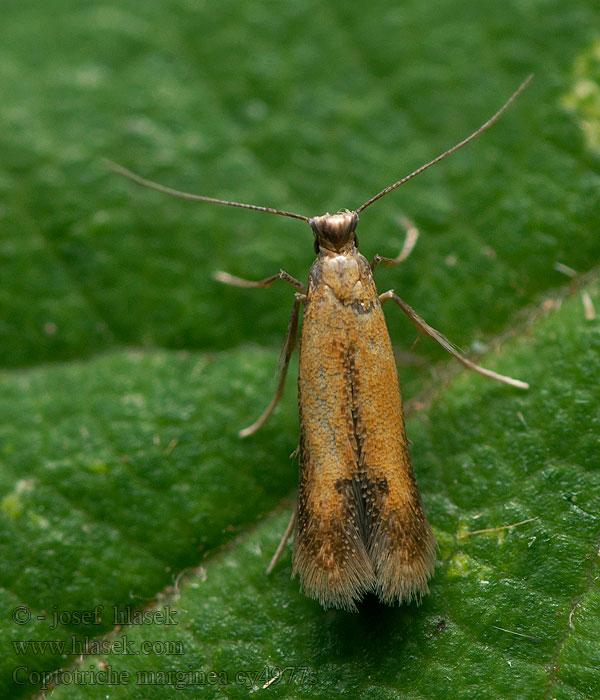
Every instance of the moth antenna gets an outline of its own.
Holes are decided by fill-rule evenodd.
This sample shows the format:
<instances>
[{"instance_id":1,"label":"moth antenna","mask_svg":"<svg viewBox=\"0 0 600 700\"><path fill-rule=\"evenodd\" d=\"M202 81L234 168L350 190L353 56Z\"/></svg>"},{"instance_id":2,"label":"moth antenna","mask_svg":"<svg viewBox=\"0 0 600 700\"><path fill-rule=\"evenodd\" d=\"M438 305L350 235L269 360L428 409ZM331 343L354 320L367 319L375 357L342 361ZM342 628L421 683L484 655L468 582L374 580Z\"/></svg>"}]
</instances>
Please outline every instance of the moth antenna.
<instances>
[{"instance_id":1,"label":"moth antenna","mask_svg":"<svg viewBox=\"0 0 600 700\"><path fill-rule=\"evenodd\" d=\"M357 209L355 213L359 214L367 207L385 195L394 190L411 179L458 150L467 144L493 125L503 114L507 109L517 98L527 86L534 77L531 73L516 91L501 108L487 121L468 137L431 161L420 167L400 180L382 190Z\"/></svg>"},{"instance_id":2,"label":"moth antenna","mask_svg":"<svg viewBox=\"0 0 600 700\"><path fill-rule=\"evenodd\" d=\"M205 202L247 209L285 216L309 222L309 217L277 209L244 203L229 201L193 194L168 187L144 178L120 165L108 159L103 159L106 165L116 173L142 186L170 195L187 200Z\"/></svg>"}]
</instances>

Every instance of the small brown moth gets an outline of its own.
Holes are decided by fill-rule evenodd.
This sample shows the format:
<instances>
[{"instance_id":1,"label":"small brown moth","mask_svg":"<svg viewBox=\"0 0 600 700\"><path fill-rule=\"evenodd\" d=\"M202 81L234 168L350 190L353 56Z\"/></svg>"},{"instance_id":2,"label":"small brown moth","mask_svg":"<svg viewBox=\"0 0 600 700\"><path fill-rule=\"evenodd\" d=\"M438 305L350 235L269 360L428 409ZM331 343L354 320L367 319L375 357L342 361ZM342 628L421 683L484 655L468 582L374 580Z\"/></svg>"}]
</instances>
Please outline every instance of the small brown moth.
<instances>
[{"instance_id":1,"label":"small brown moth","mask_svg":"<svg viewBox=\"0 0 600 700\"><path fill-rule=\"evenodd\" d=\"M404 249L396 259L377 256L369 263L358 251L356 231L360 213L372 203L462 147L495 123L531 80L531 75L495 115L462 142L383 190L355 210L310 218L281 210L188 194L147 180L113 163L110 167L139 184L186 199L246 208L303 220L311 226L317 257L309 273L308 287L284 271L260 281L243 280L223 272L215 273L219 281L237 286L266 288L279 279L290 283L297 291L280 362L280 379L271 403L257 422L239 433L246 437L260 428L272 413L282 393L290 357L296 345L300 304L304 305L298 381L300 428L299 456L300 462L299 492L296 510L267 572L271 571L294 528L293 575L298 574L304 593L327 606L356 611L356 602L372 591L385 603L419 600L428 590L427 582L434 570L437 546L425 513L409 456L396 365L381 305L391 299L407 314L421 335L428 335L469 369L519 388L528 388L528 384L479 367L458 353L443 335L430 326L392 290L378 295L372 273L380 262L391 267L405 259L416 242L417 230L409 223Z\"/></svg>"}]
</instances>

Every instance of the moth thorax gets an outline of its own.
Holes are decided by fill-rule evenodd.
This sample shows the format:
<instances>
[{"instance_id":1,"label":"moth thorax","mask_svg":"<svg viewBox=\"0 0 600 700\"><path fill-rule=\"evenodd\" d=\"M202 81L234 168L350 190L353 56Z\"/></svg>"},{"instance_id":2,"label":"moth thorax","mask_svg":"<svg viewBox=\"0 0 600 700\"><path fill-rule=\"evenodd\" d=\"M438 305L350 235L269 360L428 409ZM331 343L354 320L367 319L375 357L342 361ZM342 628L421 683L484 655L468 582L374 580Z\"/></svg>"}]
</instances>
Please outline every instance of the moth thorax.
<instances>
[{"instance_id":1,"label":"moth thorax","mask_svg":"<svg viewBox=\"0 0 600 700\"><path fill-rule=\"evenodd\" d=\"M315 246L317 249L322 247L336 252L340 252L352 245L356 245L356 240L354 232L358 223L358 213L346 211L332 215L328 213L322 216L314 217L308 220L315 235Z\"/></svg>"}]
</instances>

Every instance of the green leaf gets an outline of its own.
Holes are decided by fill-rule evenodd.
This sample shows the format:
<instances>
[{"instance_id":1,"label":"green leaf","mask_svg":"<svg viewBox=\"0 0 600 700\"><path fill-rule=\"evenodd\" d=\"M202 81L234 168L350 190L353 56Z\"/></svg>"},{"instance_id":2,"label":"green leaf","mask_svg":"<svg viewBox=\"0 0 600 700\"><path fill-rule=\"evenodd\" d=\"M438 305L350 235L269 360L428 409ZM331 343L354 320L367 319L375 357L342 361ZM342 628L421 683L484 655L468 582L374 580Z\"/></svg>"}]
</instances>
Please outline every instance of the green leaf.
<instances>
[{"instance_id":1,"label":"green leaf","mask_svg":"<svg viewBox=\"0 0 600 700\"><path fill-rule=\"evenodd\" d=\"M118 698L194 696L200 689L211 697L241 698L267 685L277 697L337 697L344 689L362 697L489 698L597 697L600 690L598 547L600 543L600 473L597 467L600 427L597 381L600 371L600 323L585 323L580 297L574 296L548 317L535 322L525 339L510 343L498 362L499 368L527 378L533 384L530 392L517 392L462 372L426 412L413 414L408 423L414 461L426 506L440 546L438 568L422 606L387 607L367 598L357 614L322 610L318 603L304 597L290 577L291 565L289 552L270 578L263 573L288 520L290 509L264 520L255 530L246 528L227 551L209 557L198 569L190 570L145 613L156 616L110 637L115 650L71 667L52 697L104 698L106 685L87 682L108 666L120 683ZM220 493L205 505L208 532L219 517L235 519L240 497L250 511L273 495L259 492L251 478L261 467L244 468L235 452L235 437L202 436L199 442L209 453L215 444L226 446L236 473L218 485ZM202 396L214 378L207 371L193 390ZM184 512L159 518L175 527L190 517ZM246 357L236 353L215 362L215 367L236 359L242 367ZM166 358L149 358L159 377ZM155 546L161 535L150 528L147 548ZM598 282L587 290L598 301L600 289ZM238 478L245 483L246 498L238 492ZM130 375L140 365L127 359ZM288 487L294 478L280 475ZM196 508L201 492L187 508ZM129 565L120 575L133 575Z\"/></svg>"},{"instance_id":2,"label":"green leaf","mask_svg":"<svg viewBox=\"0 0 600 700\"><path fill-rule=\"evenodd\" d=\"M600 256L597 64L599 10L583 0L566 3L481 3L243 2L84 3L4 3L0 28L0 557L0 680L6 698L31 697L43 673L101 665L97 658L73 665L85 642L112 632L117 612L176 605L178 625L138 625L124 631L138 649L142 641L184 642L184 653L108 654L103 660L119 670L227 672L226 685L209 676L185 694L232 698L272 681L267 690L282 696L455 697L591 698L600 695L597 560L600 543L598 489L598 326L585 320L578 295L564 302L565 268L588 274L585 290L597 301ZM496 126L473 144L363 212L358 233L364 255L395 255L402 243L401 214L415 221L422 233L416 251L399 269L377 271L380 291L393 288L435 327L472 352L486 353L483 362L532 383L527 395L461 373L452 380L441 351L425 340L401 372L417 475L441 549L431 594L420 607L385 608L367 600L358 616L322 610L289 581L289 556L268 579L263 571L290 514L298 464L289 458L298 434L293 385L270 423L250 440L240 441L236 431L252 422L268 403L292 300L291 289L243 290L222 286L211 278L216 268L256 280L283 269L304 281L313 256L311 230L299 222L246 211L183 202L140 189L108 172L99 160L106 156L172 187L314 215L356 205L460 140L488 118L531 71L536 79ZM186 691L163 684L107 686L65 678L55 697L178 697ZM401 362L415 332L395 309L385 310ZM462 537L468 532L525 522L522 526ZM28 642L53 642L47 649L22 646Z\"/></svg>"}]
</instances>

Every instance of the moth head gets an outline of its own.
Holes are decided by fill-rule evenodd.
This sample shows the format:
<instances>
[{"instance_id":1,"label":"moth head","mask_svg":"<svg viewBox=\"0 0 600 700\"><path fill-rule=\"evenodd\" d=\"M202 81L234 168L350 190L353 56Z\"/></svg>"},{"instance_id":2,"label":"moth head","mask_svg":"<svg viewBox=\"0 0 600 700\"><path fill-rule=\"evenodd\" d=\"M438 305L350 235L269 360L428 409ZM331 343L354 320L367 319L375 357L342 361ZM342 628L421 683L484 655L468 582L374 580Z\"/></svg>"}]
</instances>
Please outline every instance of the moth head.
<instances>
[{"instance_id":1,"label":"moth head","mask_svg":"<svg viewBox=\"0 0 600 700\"><path fill-rule=\"evenodd\" d=\"M315 250L318 254L320 248L324 248L336 252L341 252L348 249L353 246L357 247L358 243L355 233L359 218L357 212L344 211L333 215L328 214L311 218L309 222L315 236Z\"/></svg>"}]
</instances>

